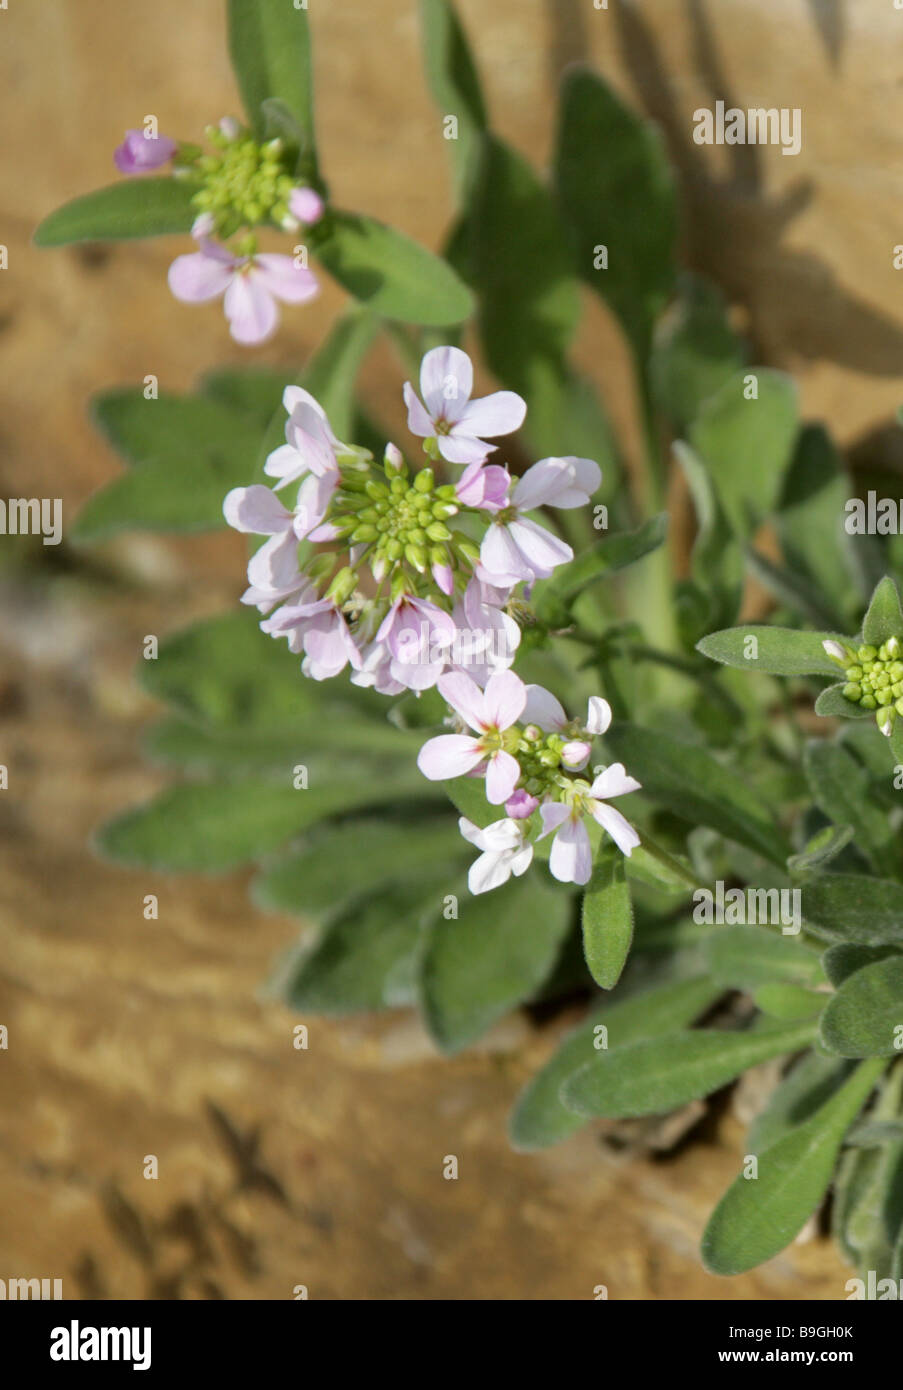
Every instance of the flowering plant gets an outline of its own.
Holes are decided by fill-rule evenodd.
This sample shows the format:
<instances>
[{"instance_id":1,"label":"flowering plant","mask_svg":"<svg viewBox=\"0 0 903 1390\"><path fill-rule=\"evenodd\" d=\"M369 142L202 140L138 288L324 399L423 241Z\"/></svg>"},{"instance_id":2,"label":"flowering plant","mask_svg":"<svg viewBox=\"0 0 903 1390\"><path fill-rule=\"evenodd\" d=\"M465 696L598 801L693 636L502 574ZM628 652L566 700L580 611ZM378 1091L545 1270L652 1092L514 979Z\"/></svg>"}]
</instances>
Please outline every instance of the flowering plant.
<instances>
[{"instance_id":1,"label":"flowering plant","mask_svg":"<svg viewBox=\"0 0 903 1390\"><path fill-rule=\"evenodd\" d=\"M355 300L303 370L213 371L186 397L117 390L97 402L98 421L134 468L87 502L76 531L87 542L123 529L199 530L227 525L253 538L242 608L170 636L141 668L140 681L172 711L149 735L152 755L183 770L169 791L104 827L99 843L115 860L170 871L218 871L255 863L254 900L317 923L277 972L283 996L306 1015L419 1005L435 1043L449 1053L470 1043L513 1007L580 999L587 1014L520 1096L510 1130L519 1150L554 1144L590 1120L678 1113L767 1062L771 1082L747 1141L743 1171L715 1209L702 1242L708 1267L732 1275L772 1257L800 1232L833 1184L835 1235L851 1262L903 1278L903 859L899 792L903 787L903 556L885 537L848 534L843 507L858 485L821 426L800 423L792 381L753 364L718 291L676 267L676 191L659 139L590 71L573 70L563 83L552 187L492 130L466 39L447 0L422 0L426 69L441 112L452 113L456 220L441 258L369 218L332 208L314 145L307 13L277 0L231 4L230 48L248 116L210 127L212 153L133 129L114 156L123 180L51 214L38 231L39 244L183 233L198 244L173 262L169 282L177 298L198 303L222 295L233 338L252 345L277 329L276 300L299 304L317 290L306 254L260 251L259 237L305 234L311 255ZM602 299L621 325L635 371L645 454L628 466L595 387L573 362L582 286ZM408 435L390 439L356 389L359 366L379 335L399 352ZM480 395L459 326L473 316L469 343L500 388ZM695 542L683 555L669 522L676 508L695 512ZM772 595L768 622L749 620L747 573Z\"/></svg>"}]
</instances>

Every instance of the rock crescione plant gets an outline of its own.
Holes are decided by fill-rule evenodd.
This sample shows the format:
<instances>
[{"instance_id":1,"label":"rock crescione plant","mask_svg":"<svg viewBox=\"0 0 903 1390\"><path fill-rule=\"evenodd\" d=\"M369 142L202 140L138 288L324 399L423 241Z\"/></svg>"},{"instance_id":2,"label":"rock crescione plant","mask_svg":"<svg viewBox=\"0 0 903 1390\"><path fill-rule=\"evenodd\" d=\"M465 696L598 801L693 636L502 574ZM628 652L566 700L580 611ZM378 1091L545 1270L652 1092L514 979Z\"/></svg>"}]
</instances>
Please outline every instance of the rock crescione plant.
<instances>
[{"instance_id":1,"label":"rock crescione plant","mask_svg":"<svg viewBox=\"0 0 903 1390\"><path fill-rule=\"evenodd\" d=\"M276 972L283 997L307 1016L416 1005L441 1051L462 1049L518 1005L581 998L587 1014L517 1100L510 1135L523 1152L562 1141L590 1120L669 1114L776 1060L781 1071L746 1140L741 1174L716 1207L702 1241L707 1267L728 1276L768 1260L796 1237L831 1189L835 1237L848 1260L882 1279L903 1278L903 850L900 837L903 782L903 554L892 538L847 535L843 508L857 485L823 427L800 422L793 382L750 360L718 290L677 267L675 185L658 137L590 70L570 70L562 85L550 182L494 132L467 41L447 0L422 1L425 72L447 126L456 206L443 256L435 256L389 227L332 206L316 160L307 12L277 0L232 1L226 15L246 122L212 126L210 154L135 129L116 153L122 181L52 213L36 234L40 244L194 232L198 246L175 262L170 282L181 299L224 298L233 336L250 344L276 329L274 299L306 298L312 273L287 252L261 252L259 238L306 235L313 258L348 291L351 302L303 369L231 368L209 372L190 396L118 388L96 401L96 420L131 467L86 503L75 532L86 543L130 528L188 533L229 524L253 537L244 606L169 636L138 678L169 710L148 736L149 753L180 772L170 789L104 827L99 844L113 860L168 871L223 871L251 862L257 905L299 914L306 930ZM636 373L646 455L629 474L596 387L572 360L584 294L601 297L622 327ZM359 368L380 337L399 354L411 444L379 424L380 404L358 391ZM756 903L798 889L802 922L696 920L698 893L726 883ZM672 471L681 472L697 529L685 566L676 564L665 505ZM741 621L747 574L773 595L769 623ZM475 398L468 345L500 389ZM763 523L775 534L780 560L757 548Z\"/></svg>"}]
</instances>

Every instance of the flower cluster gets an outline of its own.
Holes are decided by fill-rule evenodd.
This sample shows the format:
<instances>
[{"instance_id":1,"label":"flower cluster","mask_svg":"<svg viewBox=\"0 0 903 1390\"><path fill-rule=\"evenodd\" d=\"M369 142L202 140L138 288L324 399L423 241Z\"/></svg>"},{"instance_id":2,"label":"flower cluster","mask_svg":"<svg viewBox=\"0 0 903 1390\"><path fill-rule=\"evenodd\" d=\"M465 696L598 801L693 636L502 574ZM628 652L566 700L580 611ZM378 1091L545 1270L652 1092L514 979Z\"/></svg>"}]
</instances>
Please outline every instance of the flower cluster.
<instances>
[{"instance_id":1,"label":"flower cluster","mask_svg":"<svg viewBox=\"0 0 903 1390\"><path fill-rule=\"evenodd\" d=\"M844 698L866 710L874 711L879 730L887 736L891 734L897 715L903 713L903 639L893 636L877 648L867 643L856 647L830 638L822 644L829 657L844 670L846 683L841 690Z\"/></svg>"},{"instance_id":2,"label":"flower cluster","mask_svg":"<svg viewBox=\"0 0 903 1390\"><path fill-rule=\"evenodd\" d=\"M303 303L315 296L319 287L315 274L293 256L259 252L256 232L260 226L273 226L292 233L318 223L324 212L323 200L316 190L299 182L289 168L289 153L280 138L259 143L250 132L229 117L206 131L214 152L205 154L199 147L179 144L168 137L138 129L129 130L113 157L119 171L131 177L173 164L173 175L194 186L191 202L197 212L192 231L198 247L194 253L177 257L169 270L169 285L174 295L184 302L199 303L222 297L232 336L244 345L262 342L272 334L279 322L278 302Z\"/></svg>"},{"instance_id":3,"label":"flower cluster","mask_svg":"<svg viewBox=\"0 0 903 1390\"><path fill-rule=\"evenodd\" d=\"M494 448L486 439L515 431L525 418L525 402L513 392L501 391L474 401L471 359L457 347L439 347L427 353L420 367L421 401L409 383L404 386L411 428L422 440L428 463L414 472L393 443L378 462L369 451L338 440L320 404L302 387L285 389L286 440L266 461L265 472L276 484L235 488L224 500L224 515L235 529L267 537L250 560L244 601L268 615L261 626L303 656L302 671L317 680L332 677L350 665L353 681L387 694L429 689L447 672L468 672L481 685L513 663L526 604L520 593L574 556L570 546L525 513L543 505L570 508L586 504L602 479L597 463L568 456L541 460L518 479L487 459ZM451 461L462 469L456 480L440 481L435 468ZM277 494L290 488L295 497L285 504Z\"/></svg>"},{"instance_id":4,"label":"flower cluster","mask_svg":"<svg viewBox=\"0 0 903 1390\"><path fill-rule=\"evenodd\" d=\"M619 763L597 770L592 782L579 775L590 761L593 737L605 733L611 719L610 706L600 697L591 697L585 723L570 720L553 694L538 685L526 685L511 670L494 673L482 691L466 673L452 672L440 677L438 688L452 710L462 732L435 736L422 747L417 765L429 780L443 780L471 774L484 777L487 802L504 807L506 816L481 829L464 817L459 823L462 835L483 852L470 869L468 885L475 895L502 884L513 874L523 873L533 859L533 842L554 834L549 863L551 873L559 881L585 885L592 874L592 852L585 817L597 822L627 857L640 842L638 834L608 800L639 789L640 785Z\"/></svg>"}]
</instances>

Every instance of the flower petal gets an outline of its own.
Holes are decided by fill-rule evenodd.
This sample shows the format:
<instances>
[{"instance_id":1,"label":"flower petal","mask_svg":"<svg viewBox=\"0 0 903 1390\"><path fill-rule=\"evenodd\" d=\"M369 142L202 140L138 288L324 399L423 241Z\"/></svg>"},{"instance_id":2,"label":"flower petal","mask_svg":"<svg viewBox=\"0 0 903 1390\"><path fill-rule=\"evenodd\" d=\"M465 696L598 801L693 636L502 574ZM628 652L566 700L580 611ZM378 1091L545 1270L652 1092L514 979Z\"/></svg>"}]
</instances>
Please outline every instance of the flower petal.
<instances>
[{"instance_id":1,"label":"flower petal","mask_svg":"<svg viewBox=\"0 0 903 1390\"><path fill-rule=\"evenodd\" d=\"M427 352L421 362L420 383L423 399L434 421L443 420L453 422L459 419L471 396L473 385L473 369L469 356L459 348L448 346L440 346Z\"/></svg>"},{"instance_id":2,"label":"flower petal","mask_svg":"<svg viewBox=\"0 0 903 1390\"><path fill-rule=\"evenodd\" d=\"M489 757L486 775L486 796L491 805L501 805L510 798L521 775L520 767L516 759L509 753L499 750Z\"/></svg>"},{"instance_id":3,"label":"flower petal","mask_svg":"<svg viewBox=\"0 0 903 1390\"><path fill-rule=\"evenodd\" d=\"M277 299L290 303L304 303L315 297L319 290L319 282L312 270L297 265L292 257L284 254L262 253L255 256L250 277L260 283Z\"/></svg>"},{"instance_id":4,"label":"flower petal","mask_svg":"<svg viewBox=\"0 0 903 1390\"><path fill-rule=\"evenodd\" d=\"M208 302L224 294L230 285L237 262L229 255L227 260L204 249L195 252L178 256L169 267L168 280L170 290L177 299L189 303L199 303Z\"/></svg>"},{"instance_id":5,"label":"flower petal","mask_svg":"<svg viewBox=\"0 0 903 1390\"><path fill-rule=\"evenodd\" d=\"M550 872L559 882L572 882L581 886L589 881L592 871L592 857L588 833L582 821L569 817L562 825L553 841L549 863Z\"/></svg>"},{"instance_id":6,"label":"flower petal","mask_svg":"<svg viewBox=\"0 0 903 1390\"><path fill-rule=\"evenodd\" d=\"M511 522L509 528L513 540L524 560L537 577L547 577L555 567L573 559L573 551L570 546L536 523L519 517Z\"/></svg>"},{"instance_id":7,"label":"flower petal","mask_svg":"<svg viewBox=\"0 0 903 1390\"><path fill-rule=\"evenodd\" d=\"M481 734L489 727L483 693L471 677L462 672L449 672L440 679L437 685L439 693L470 727Z\"/></svg>"},{"instance_id":8,"label":"flower petal","mask_svg":"<svg viewBox=\"0 0 903 1390\"><path fill-rule=\"evenodd\" d=\"M606 831L624 855L630 857L632 850L640 845L640 836L617 809L601 801L596 801L592 809L593 817Z\"/></svg>"},{"instance_id":9,"label":"flower petal","mask_svg":"<svg viewBox=\"0 0 903 1390\"><path fill-rule=\"evenodd\" d=\"M459 416L452 434L462 433L480 438L487 437L491 438L511 433L520 428L526 415L526 402L515 392L503 390L469 402Z\"/></svg>"},{"instance_id":10,"label":"flower petal","mask_svg":"<svg viewBox=\"0 0 903 1390\"><path fill-rule=\"evenodd\" d=\"M292 526L292 513L287 510L271 488L258 484L235 488L227 494L223 504L223 513L229 525L242 532L275 536Z\"/></svg>"},{"instance_id":11,"label":"flower petal","mask_svg":"<svg viewBox=\"0 0 903 1390\"><path fill-rule=\"evenodd\" d=\"M422 774L430 780L444 780L464 775L479 765L483 760L484 755L477 740L463 735L441 735L428 741L421 749L416 762Z\"/></svg>"},{"instance_id":12,"label":"flower petal","mask_svg":"<svg viewBox=\"0 0 903 1390\"><path fill-rule=\"evenodd\" d=\"M632 792L641 789L641 784L626 773L624 765L620 763L616 763L607 767L594 781L591 788L591 795L596 798L607 799Z\"/></svg>"},{"instance_id":13,"label":"flower petal","mask_svg":"<svg viewBox=\"0 0 903 1390\"><path fill-rule=\"evenodd\" d=\"M483 706L487 723L492 727L504 730L516 723L525 706L527 695L526 687L519 677L511 670L503 670L495 673L489 680L484 693Z\"/></svg>"},{"instance_id":14,"label":"flower petal","mask_svg":"<svg viewBox=\"0 0 903 1390\"><path fill-rule=\"evenodd\" d=\"M229 322L231 335L236 341L246 345L252 345L265 341L275 331L279 318L278 310L275 299L260 279L247 274L238 273L231 281L225 294L224 311Z\"/></svg>"},{"instance_id":15,"label":"flower petal","mask_svg":"<svg viewBox=\"0 0 903 1390\"><path fill-rule=\"evenodd\" d=\"M612 717L611 707L606 700L600 697L593 696L588 699L588 710L586 726L587 732L597 735L601 735L605 733L610 725Z\"/></svg>"},{"instance_id":16,"label":"flower petal","mask_svg":"<svg viewBox=\"0 0 903 1390\"><path fill-rule=\"evenodd\" d=\"M563 729L567 721L567 715L557 698L547 690L537 684L528 684L526 688L527 698L523 713L523 723L536 723L542 729L549 732Z\"/></svg>"},{"instance_id":17,"label":"flower petal","mask_svg":"<svg viewBox=\"0 0 903 1390\"><path fill-rule=\"evenodd\" d=\"M408 428L411 432L419 437L428 438L435 434L435 427L432 420L420 400L410 382L405 382L403 389L403 396L408 409Z\"/></svg>"}]
</instances>

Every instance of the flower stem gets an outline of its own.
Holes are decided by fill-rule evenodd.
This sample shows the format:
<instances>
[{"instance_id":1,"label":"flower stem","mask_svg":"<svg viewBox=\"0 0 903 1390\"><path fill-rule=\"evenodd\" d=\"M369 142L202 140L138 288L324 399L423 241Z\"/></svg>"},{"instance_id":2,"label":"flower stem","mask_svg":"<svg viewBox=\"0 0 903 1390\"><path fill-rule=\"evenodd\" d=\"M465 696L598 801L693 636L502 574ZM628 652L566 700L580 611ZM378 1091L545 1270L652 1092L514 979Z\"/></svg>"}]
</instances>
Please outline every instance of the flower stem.
<instances>
[{"instance_id":1,"label":"flower stem","mask_svg":"<svg viewBox=\"0 0 903 1390\"><path fill-rule=\"evenodd\" d=\"M700 886L695 876L673 856L653 839L647 832L641 830L640 835L641 847L653 858L687 886L695 891Z\"/></svg>"}]
</instances>

